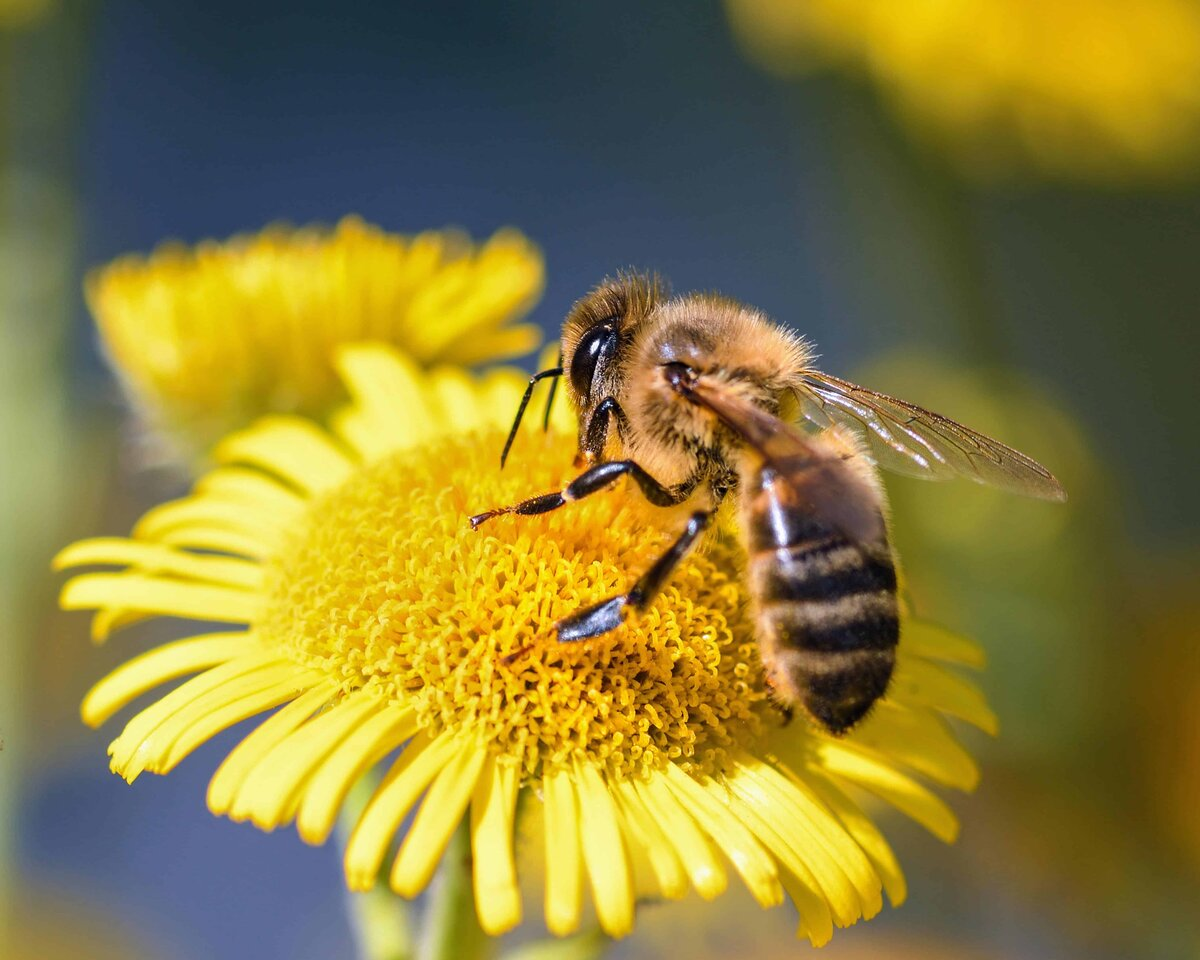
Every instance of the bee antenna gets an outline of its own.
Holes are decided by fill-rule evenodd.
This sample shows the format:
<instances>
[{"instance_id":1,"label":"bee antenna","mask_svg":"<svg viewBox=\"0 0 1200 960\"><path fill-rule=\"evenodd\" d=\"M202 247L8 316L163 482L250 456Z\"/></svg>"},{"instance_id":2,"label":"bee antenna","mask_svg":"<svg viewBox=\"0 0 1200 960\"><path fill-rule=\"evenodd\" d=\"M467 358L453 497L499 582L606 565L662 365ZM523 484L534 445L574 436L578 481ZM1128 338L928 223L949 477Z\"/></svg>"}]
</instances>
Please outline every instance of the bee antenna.
<instances>
[{"instance_id":1,"label":"bee antenna","mask_svg":"<svg viewBox=\"0 0 1200 960\"><path fill-rule=\"evenodd\" d=\"M543 420L543 432L548 431L552 409L556 394L559 382L558 376L552 379L549 390ZM557 362L557 367L560 377L563 371L562 364L562 351L560 350Z\"/></svg>"},{"instance_id":2,"label":"bee antenna","mask_svg":"<svg viewBox=\"0 0 1200 960\"><path fill-rule=\"evenodd\" d=\"M548 377L559 378L563 373L563 369L559 366L536 373L530 379L519 406L511 429L503 449L500 462L503 469L528 404L531 398L534 387L541 380Z\"/></svg>"}]
</instances>

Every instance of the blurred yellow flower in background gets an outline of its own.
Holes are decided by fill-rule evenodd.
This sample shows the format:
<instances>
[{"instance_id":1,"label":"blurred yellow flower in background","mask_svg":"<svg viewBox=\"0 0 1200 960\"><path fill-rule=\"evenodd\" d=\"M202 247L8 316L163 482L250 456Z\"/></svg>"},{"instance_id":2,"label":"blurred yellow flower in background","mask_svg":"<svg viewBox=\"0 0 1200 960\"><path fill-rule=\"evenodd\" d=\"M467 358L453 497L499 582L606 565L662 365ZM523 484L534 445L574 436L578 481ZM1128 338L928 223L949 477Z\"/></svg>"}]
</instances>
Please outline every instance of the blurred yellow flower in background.
<instances>
[{"instance_id":1,"label":"blurred yellow flower in background","mask_svg":"<svg viewBox=\"0 0 1200 960\"><path fill-rule=\"evenodd\" d=\"M58 3L54 0L0 0L0 29L18 29L32 25L44 19L56 10Z\"/></svg>"},{"instance_id":2,"label":"blurred yellow flower in background","mask_svg":"<svg viewBox=\"0 0 1200 960\"><path fill-rule=\"evenodd\" d=\"M866 74L914 130L948 152L966 174L986 179L1025 169L1046 176L1101 181L1141 176L1175 176L1192 168L1200 141L1200 6L1192 0L1056 0L909 0L726 0L729 17L739 38L757 60L779 75L794 75L829 66Z\"/></svg>"},{"instance_id":3,"label":"blurred yellow flower in background","mask_svg":"<svg viewBox=\"0 0 1200 960\"><path fill-rule=\"evenodd\" d=\"M186 455L206 452L219 437L265 413L300 413L324 417L345 396L330 360L338 344L359 341L389 342L426 367L446 363L468 365L526 354L542 338L537 325L516 323L539 300L544 284L544 261L538 248L516 230L502 230L480 245L457 231L431 231L408 237L389 233L349 216L332 229L277 226L222 242L208 241L193 247L166 243L148 257L126 256L88 276L86 299L96 319L104 347L135 408L153 430Z\"/></svg>"},{"instance_id":4,"label":"blurred yellow flower in background","mask_svg":"<svg viewBox=\"0 0 1200 960\"><path fill-rule=\"evenodd\" d=\"M476 909L483 930L497 935L521 921L521 902L514 847L518 795L524 792L542 806L547 927L561 936L580 928L590 910L611 937L631 932L639 899L720 895L729 862L763 908L790 897L800 911L799 934L820 945L842 927L905 898L905 881L890 847L855 798L872 793L949 842L957 833L956 817L927 783L972 789L979 771L946 722L953 716L992 732L996 722L978 689L950 667L982 665L978 647L938 629L907 618L893 687L865 723L838 739L799 720L785 727L764 686L734 538L721 536L686 562L648 613L602 641L556 645L550 628L556 619L620 588L655 558L670 535L637 500L618 489L545 516L497 520L484 532L471 531L466 516L534 489L557 489L569 474L575 444L564 406L551 433L525 432L507 474L495 462L524 378L501 370L476 378L452 367L427 372L394 348L371 345L340 348L336 360L353 402L332 417L332 433L301 417L270 417L224 439L191 496L148 512L129 539L90 539L62 551L59 567L112 566L117 571L77 573L62 590L65 608L94 610L94 636L152 616L226 623L227 629L175 641L132 660L95 686L83 704L84 720L96 725L159 684L197 674L135 715L109 749L113 770L131 781L144 771L167 773L202 743L240 721L279 706L230 753L210 783L210 809L270 829L293 821L308 842L325 841L357 781L398 750L351 829L344 864L351 889L373 885L407 817L413 817L390 866L390 886L408 898L426 888L460 820L469 824ZM506 664L505 655L529 645L531 652Z\"/></svg>"}]
</instances>

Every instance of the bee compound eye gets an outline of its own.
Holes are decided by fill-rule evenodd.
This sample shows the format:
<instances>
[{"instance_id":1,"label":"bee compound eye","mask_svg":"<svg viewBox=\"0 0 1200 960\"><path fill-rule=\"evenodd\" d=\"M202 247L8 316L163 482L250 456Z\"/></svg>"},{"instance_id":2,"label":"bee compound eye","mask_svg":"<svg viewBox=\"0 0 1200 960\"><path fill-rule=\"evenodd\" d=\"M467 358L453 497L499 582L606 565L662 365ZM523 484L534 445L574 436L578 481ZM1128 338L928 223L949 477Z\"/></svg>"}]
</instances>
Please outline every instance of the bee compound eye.
<instances>
[{"instance_id":1,"label":"bee compound eye","mask_svg":"<svg viewBox=\"0 0 1200 960\"><path fill-rule=\"evenodd\" d=\"M614 319L591 328L582 337L571 359L570 375L571 383L577 395L585 397L589 395L596 371L601 362L607 362L615 353L617 342L617 334Z\"/></svg>"}]
</instances>

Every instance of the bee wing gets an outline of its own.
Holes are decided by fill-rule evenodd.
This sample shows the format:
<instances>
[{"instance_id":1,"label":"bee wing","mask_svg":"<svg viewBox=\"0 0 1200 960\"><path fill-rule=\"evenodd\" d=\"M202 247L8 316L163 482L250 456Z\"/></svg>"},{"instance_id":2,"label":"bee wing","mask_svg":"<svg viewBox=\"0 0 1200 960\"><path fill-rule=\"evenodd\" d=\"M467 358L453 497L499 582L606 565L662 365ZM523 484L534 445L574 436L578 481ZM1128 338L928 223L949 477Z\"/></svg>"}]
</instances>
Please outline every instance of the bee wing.
<instances>
[{"instance_id":1,"label":"bee wing","mask_svg":"<svg viewBox=\"0 0 1200 960\"><path fill-rule=\"evenodd\" d=\"M1016 450L937 413L823 373L812 371L805 373L796 392L805 418L819 427L832 422L846 423L866 434L878 464L892 471L931 480L944 480L959 476L1022 495L1063 502L1067 495L1057 480L1045 467Z\"/></svg>"},{"instance_id":2,"label":"bee wing","mask_svg":"<svg viewBox=\"0 0 1200 960\"><path fill-rule=\"evenodd\" d=\"M750 401L702 377L683 390L689 398L710 410L755 450L775 475L772 481L774 497L781 501L796 503L851 539L866 544L875 544L885 539L886 531L877 493L860 473L851 467L842 453L799 431Z\"/></svg>"}]
</instances>

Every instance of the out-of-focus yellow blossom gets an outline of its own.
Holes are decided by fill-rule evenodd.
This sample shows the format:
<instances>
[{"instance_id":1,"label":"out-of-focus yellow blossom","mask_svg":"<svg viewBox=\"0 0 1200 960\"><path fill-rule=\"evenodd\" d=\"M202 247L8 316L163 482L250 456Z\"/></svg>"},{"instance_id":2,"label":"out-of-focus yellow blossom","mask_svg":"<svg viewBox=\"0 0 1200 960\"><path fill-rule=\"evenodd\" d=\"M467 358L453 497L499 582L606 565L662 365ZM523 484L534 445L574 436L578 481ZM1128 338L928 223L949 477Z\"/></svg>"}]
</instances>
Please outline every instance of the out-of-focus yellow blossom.
<instances>
[{"instance_id":1,"label":"out-of-focus yellow blossom","mask_svg":"<svg viewBox=\"0 0 1200 960\"><path fill-rule=\"evenodd\" d=\"M484 931L498 935L522 918L513 834L517 798L524 791L540 809L545 851L545 924L560 936L581 927L589 899L601 928L614 937L630 932L640 898L717 897L731 867L764 908L790 897L800 911L800 935L823 944L834 931L905 897L905 882L893 852L855 798L872 793L949 842L958 831L954 815L927 783L970 790L979 773L945 719L949 716L993 731L995 722L978 689L953 668L982 663L976 646L916 620L905 621L894 685L867 721L845 738L834 738L798 719L785 727L764 686L735 539L722 536L684 563L651 610L610 637L584 644L556 644L554 621L623 587L669 543L671 532L652 525L655 514L620 487L544 516L497 519L484 531L471 531L467 516L538 490L557 489L570 474L575 445L564 405L549 435L526 431L502 474L496 458L524 382L500 371L479 380L449 369L426 374L397 352L379 346L342 349L339 364L354 402L334 417L332 433L298 417L271 417L225 439L192 495L149 512L128 539L84 540L61 553L59 567L113 566L117 571L77 573L63 588L64 607L95 610L94 636L147 617L170 616L230 625L147 652L97 684L83 703L84 720L98 725L143 693L176 678L195 675L135 715L109 749L113 770L131 781L144 771L166 773L219 731L278 706L227 758L210 783L210 809L269 829L294 821L305 841L325 841L354 783L387 756L395 755L349 835L344 866L352 889L372 886L411 814L389 872L392 889L408 897L425 889L458 822L469 821L476 906ZM505 656L528 645L533 649L509 663Z\"/></svg>"},{"instance_id":2,"label":"out-of-focus yellow blossom","mask_svg":"<svg viewBox=\"0 0 1200 960\"><path fill-rule=\"evenodd\" d=\"M998 953L982 950L972 945L933 934L917 934L889 931L885 933L873 933L857 939L850 943L839 943L830 953L828 960L919 960L1019 960L1016 953ZM756 960L794 960L794 954L778 951L756 954Z\"/></svg>"},{"instance_id":3,"label":"out-of-focus yellow blossom","mask_svg":"<svg viewBox=\"0 0 1200 960\"><path fill-rule=\"evenodd\" d=\"M58 6L57 0L0 0L0 29L19 29L40 21L45 17L55 11Z\"/></svg>"},{"instance_id":4,"label":"out-of-focus yellow blossom","mask_svg":"<svg viewBox=\"0 0 1200 960\"><path fill-rule=\"evenodd\" d=\"M1148 812L1149 821L1163 844L1186 859L1192 876L1200 879L1200 824L1197 820L1197 799L1200 795L1200 578L1195 556L1142 558L1144 566L1154 571L1153 586L1145 588L1138 607L1143 617L1136 645L1139 654L1131 661L1132 686L1130 697L1133 738L1140 746L1137 757L1145 766L1142 800Z\"/></svg>"},{"instance_id":5,"label":"out-of-focus yellow blossom","mask_svg":"<svg viewBox=\"0 0 1200 960\"><path fill-rule=\"evenodd\" d=\"M0 930L0 955L7 960L74 960L83 956L90 960L151 960L162 957L162 952L134 939L138 932L114 917L111 903L101 900L86 900L76 892L51 888L39 889L38 884L26 879L19 894L3 905L7 912Z\"/></svg>"},{"instance_id":6,"label":"out-of-focus yellow blossom","mask_svg":"<svg viewBox=\"0 0 1200 960\"><path fill-rule=\"evenodd\" d=\"M265 413L299 413L323 417L345 394L329 359L339 344L362 341L391 343L425 367L449 363L468 365L521 355L536 347L542 337L536 324L513 324L537 302L544 284L544 263L539 249L516 230L503 230L478 246L458 231L433 231L409 237L389 233L349 216L332 229L272 226L259 233L195 246L163 245L148 257L126 256L91 274L85 289L107 353L135 407L153 428L187 452L206 451L221 436Z\"/></svg>"},{"instance_id":7,"label":"out-of-focus yellow blossom","mask_svg":"<svg viewBox=\"0 0 1200 960\"><path fill-rule=\"evenodd\" d=\"M759 62L784 76L830 65L867 74L906 121L922 135L946 150L970 176L989 178L1028 168L1048 176L1100 181L1137 176L1175 176L1192 168L1200 142L1200 4L1189 0L903 0L725 0L736 33Z\"/></svg>"}]
</instances>

